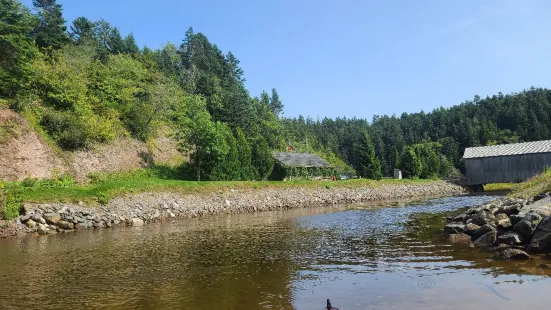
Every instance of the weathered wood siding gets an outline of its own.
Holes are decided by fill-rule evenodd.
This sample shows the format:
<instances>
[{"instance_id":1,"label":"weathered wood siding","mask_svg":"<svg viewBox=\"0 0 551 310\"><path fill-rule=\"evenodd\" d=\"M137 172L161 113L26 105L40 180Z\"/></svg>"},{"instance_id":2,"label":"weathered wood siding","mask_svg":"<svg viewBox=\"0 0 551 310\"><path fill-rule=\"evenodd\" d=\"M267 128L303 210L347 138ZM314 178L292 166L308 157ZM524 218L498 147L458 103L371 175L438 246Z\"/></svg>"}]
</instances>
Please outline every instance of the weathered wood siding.
<instances>
[{"instance_id":1,"label":"weathered wood siding","mask_svg":"<svg viewBox=\"0 0 551 310\"><path fill-rule=\"evenodd\" d=\"M465 165L468 182L469 185L509 182L518 182L526 180L542 172L545 167L551 167L551 153L537 153L533 154L528 154L504 156L486 157L465 159Z\"/></svg>"}]
</instances>

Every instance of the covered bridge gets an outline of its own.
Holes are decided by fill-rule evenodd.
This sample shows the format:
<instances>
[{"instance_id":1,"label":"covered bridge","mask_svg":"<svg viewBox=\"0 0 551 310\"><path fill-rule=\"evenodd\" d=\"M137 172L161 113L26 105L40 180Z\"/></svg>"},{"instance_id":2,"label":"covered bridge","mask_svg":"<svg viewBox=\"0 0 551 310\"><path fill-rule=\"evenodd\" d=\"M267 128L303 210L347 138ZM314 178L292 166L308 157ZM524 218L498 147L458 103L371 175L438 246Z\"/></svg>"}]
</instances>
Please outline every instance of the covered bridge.
<instances>
[{"instance_id":1,"label":"covered bridge","mask_svg":"<svg viewBox=\"0 0 551 310\"><path fill-rule=\"evenodd\" d=\"M466 171L467 185L474 186L480 186L491 183L520 182L524 181L538 174L542 173L545 167L551 167L551 140L538 141L500 145L466 148L463 157Z\"/></svg>"},{"instance_id":2,"label":"covered bridge","mask_svg":"<svg viewBox=\"0 0 551 310\"><path fill-rule=\"evenodd\" d=\"M269 179L274 180L303 179L310 179L322 177L329 177L334 173L332 166L322 158L317 155L304 153L284 152L274 152L273 156L275 163L272 173Z\"/></svg>"}]
</instances>

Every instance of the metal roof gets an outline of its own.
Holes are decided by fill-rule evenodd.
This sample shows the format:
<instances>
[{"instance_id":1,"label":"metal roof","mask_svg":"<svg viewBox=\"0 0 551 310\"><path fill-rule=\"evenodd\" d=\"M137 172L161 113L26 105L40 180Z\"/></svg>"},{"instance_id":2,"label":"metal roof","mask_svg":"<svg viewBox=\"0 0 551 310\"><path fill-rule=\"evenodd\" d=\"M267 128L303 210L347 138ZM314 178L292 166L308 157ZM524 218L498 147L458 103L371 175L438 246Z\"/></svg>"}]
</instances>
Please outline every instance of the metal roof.
<instances>
[{"instance_id":1,"label":"metal roof","mask_svg":"<svg viewBox=\"0 0 551 310\"><path fill-rule=\"evenodd\" d=\"M505 156L525 154L542 153L551 153L551 140L544 140L542 141L538 141L519 143L499 145L466 148L464 154L463 158L465 159L486 157Z\"/></svg>"},{"instance_id":2,"label":"metal roof","mask_svg":"<svg viewBox=\"0 0 551 310\"><path fill-rule=\"evenodd\" d=\"M286 166L303 167L332 167L329 163L320 157L314 154L299 153L287 152L275 152L273 154L274 158L282 164Z\"/></svg>"}]
</instances>

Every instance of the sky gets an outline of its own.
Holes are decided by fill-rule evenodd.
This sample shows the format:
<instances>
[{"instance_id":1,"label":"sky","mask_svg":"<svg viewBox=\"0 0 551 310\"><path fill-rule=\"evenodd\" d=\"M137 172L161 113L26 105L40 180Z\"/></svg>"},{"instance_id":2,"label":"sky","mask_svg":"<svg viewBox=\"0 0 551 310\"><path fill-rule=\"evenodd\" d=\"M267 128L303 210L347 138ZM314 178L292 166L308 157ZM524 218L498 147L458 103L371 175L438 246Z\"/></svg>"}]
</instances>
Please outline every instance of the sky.
<instances>
[{"instance_id":1,"label":"sky","mask_svg":"<svg viewBox=\"0 0 551 310\"><path fill-rule=\"evenodd\" d=\"M231 51L238 58L245 73L246 85L252 96L259 96L261 91L276 88L284 105L284 116L291 117L302 115L314 118L345 116L371 119L375 115L388 115L432 110L441 106L448 107L479 96L516 92L531 87L551 87L551 41L549 37L551 0L381 0L377 1L365 0L210 0L192 1L170 0L145 1L125 0L96 0L92 1L58 0L63 5L65 18L69 23L79 16L85 16L92 20L104 19L120 29L123 35L133 32L139 45L158 49L169 41L179 45L189 27L204 34L224 52ZM23 0L30 7L32 0Z\"/></svg>"}]
</instances>

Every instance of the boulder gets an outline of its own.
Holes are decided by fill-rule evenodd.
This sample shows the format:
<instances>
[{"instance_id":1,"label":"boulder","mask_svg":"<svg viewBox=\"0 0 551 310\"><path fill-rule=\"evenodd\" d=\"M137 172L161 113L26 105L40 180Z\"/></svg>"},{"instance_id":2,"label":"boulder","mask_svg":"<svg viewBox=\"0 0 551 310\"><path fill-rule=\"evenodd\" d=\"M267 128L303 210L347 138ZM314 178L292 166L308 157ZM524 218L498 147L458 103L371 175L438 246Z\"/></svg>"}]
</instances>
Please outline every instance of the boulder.
<instances>
[{"instance_id":1,"label":"boulder","mask_svg":"<svg viewBox=\"0 0 551 310\"><path fill-rule=\"evenodd\" d=\"M460 234L451 234L448 236L448 240L450 243L457 244L468 244L471 242L471 238L469 235L462 233L458 233Z\"/></svg>"},{"instance_id":2,"label":"boulder","mask_svg":"<svg viewBox=\"0 0 551 310\"><path fill-rule=\"evenodd\" d=\"M530 259L530 257L526 252L519 249L511 248L507 248L500 252L499 253L499 257L506 259L517 260L526 260Z\"/></svg>"},{"instance_id":3,"label":"boulder","mask_svg":"<svg viewBox=\"0 0 551 310\"><path fill-rule=\"evenodd\" d=\"M84 222L86 223L79 223L75 225L75 228L78 230L84 230L88 229L89 225L88 227L88 223Z\"/></svg>"},{"instance_id":4,"label":"boulder","mask_svg":"<svg viewBox=\"0 0 551 310\"><path fill-rule=\"evenodd\" d=\"M46 235L48 234L48 230L46 226L42 224L39 224L37 231L39 235Z\"/></svg>"},{"instance_id":5,"label":"boulder","mask_svg":"<svg viewBox=\"0 0 551 310\"><path fill-rule=\"evenodd\" d=\"M463 224L451 223L453 224L449 224L445 225L444 230L445 235L456 234L463 233L465 230L465 225Z\"/></svg>"},{"instance_id":6,"label":"boulder","mask_svg":"<svg viewBox=\"0 0 551 310\"><path fill-rule=\"evenodd\" d=\"M497 232L495 230L487 233L474 241L474 244L478 247L483 248L487 248L493 245L496 241L497 236Z\"/></svg>"},{"instance_id":7,"label":"boulder","mask_svg":"<svg viewBox=\"0 0 551 310\"><path fill-rule=\"evenodd\" d=\"M512 226L511 222L509 218L506 214L501 213L496 216L497 222L497 226L501 228L507 229L511 227Z\"/></svg>"},{"instance_id":8,"label":"boulder","mask_svg":"<svg viewBox=\"0 0 551 310\"><path fill-rule=\"evenodd\" d=\"M471 218L473 223L477 225L481 226L485 224L489 223L488 216L488 214L484 211L482 211L476 214Z\"/></svg>"},{"instance_id":9,"label":"boulder","mask_svg":"<svg viewBox=\"0 0 551 310\"><path fill-rule=\"evenodd\" d=\"M523 213L534 213L538 214L543 217L550 216L551 216L551 197L546 197L531 204L524 207L522 210Z\"/></svg>"},{"instance_id":10,"label":"boulder","mask_svg":"<svg viewBox=\"0 0 551 310\"><path fill-rule=\"evenodd\" d=\"M523 219L513 226L513 230L518 233L528 238L531 237L539 223L541 222L542 218L540 215L533 213L529 213L525 215Z\"/></svg>"},{"instance_id":11,"label":"boulder","mask_svg":"<svg viewBox=\"0 0 551 310\"><path fill-rule=\"evenodd\" d=\"M20 217L20 221L23 223L25 223L29 220L31 219L31 215L29 214L25 215Z\"/></svg>"},{"instance_id":12,"label":"boulder","mask_svg":"<svg viewBox=\"0 0 551 310\"><path fill-rule=\"evenodd\" d=\"M531 252L536 252L551 251L551 217L547 217L541 221L534 233L532 237L529 245L527 250Z\"/></svg>"},{"instance_id":13,"label":"boulder","mask_svg":"<svg viewBox=\"0 0 551 310\"><path fill-rule=\"evenodd\" d=\"M488 224L485 224L471 234L472 239L473 241L478 239L486 234L490 232L496 232L496 229L492 226Z\"/></svg>"},{"instance_id":14,"label":"boulder","mask_svg":"<svg viewBox=\"0 0 551 310\"><path fill-rule=\"evenodd\" d=\"M31 219L30 219L26 221L26 226L29 228L35 228L37 224L36 222Z\"/></svg>"},{"instance_id":15,"label":"boulder","mask_svg":"<svg viewBox=\"0 0 551 310\"><path fill-rule=\"evenodd\" d=\"M525 214L512 214L514 215L510 215L509 218L513 226L517 224L519 222L524 218Z\"/></svg>"},{"instance_id":16,"label":"boulder","mask_svg":"<svg viewBox=\"0 0 551 310\"><path fill-rule=\"evenodd\" d=\"M512 231L510 231L498 237L498 240L502 243L509 245L518 245L523 243L524 241L524 237L516 232Z\"/></svg>"},{"instance_id":17,"label":"boulder","mask_svg":"<svg viewBox=\"0 0 551 310\"><path fill-rule=\"evenodd\" d=\"M456 216L451 219L452 222L464 222L467 218L467 214L465 213L461 213L463 214L460 214Z\"/></svg>"},{"instance_id":18,"label":"boulder","mask_svg":"<svg viewBox=\"0 0 551 310\"><path fill-rule=\"evenodd\" d=\"M35 221L36 222L41 222L42 219L43 221L42 214L40 213L35 213L31 215L31 219Z\"/></svg>"},{"instance_id":19,"label":"boulder","mask_svg":"<svg viewBox=\"0 0 551 310\"><path fill-rule=\"evenodd\" d=\"M60 221L57 226L65 230L70 230L74 229L74 224L70 222L66 221Z\"/></svg>"},{"instance_id":20,"label":"boulder","mask_svg":"<svg viewBox=\"0 0 551 310\"><path fill-rule=\"evenodd\" d=\"M469 224L466 224L465 232L470 235L471 235L476 231L482 227L472 223L467 223Z\"/></svg>"},{"instance_id":21,"label":"boulder","mask_svg":"<svg viewBox=\"0 0 551 310\"><path fill-rule=\"evenodd\" d=\"M523 206L521 203L514 203L516 204L508 205L504 206L501 208L503 213L507 214L509 216L520 213Z\"/></svg>"},{"instance_id":22,"label":"boulder","mask_svg":"<svg viewBox=\"0 0 551 310\"><path fill-rule=\"evenodd\" d=\"M132 218L131 221L131 225L134 226L142 226L144 225L144 221L138 218Z\"/></svg>"},{"instance_id":23,"label":"boulder","mask_svg":"<svg viewBox=\"0 0 551 310\"><path fill-rule=\"evenodd\" d=\"M54 225L58 223L61 219L61 218L60 214L51 212L53 213L48 213L44 214L43 218L44 218L47 223L50 224Z\"/></svg>"}]
</instances>

